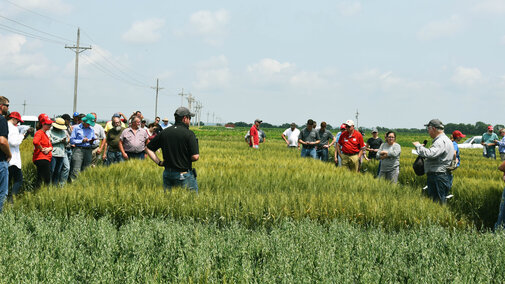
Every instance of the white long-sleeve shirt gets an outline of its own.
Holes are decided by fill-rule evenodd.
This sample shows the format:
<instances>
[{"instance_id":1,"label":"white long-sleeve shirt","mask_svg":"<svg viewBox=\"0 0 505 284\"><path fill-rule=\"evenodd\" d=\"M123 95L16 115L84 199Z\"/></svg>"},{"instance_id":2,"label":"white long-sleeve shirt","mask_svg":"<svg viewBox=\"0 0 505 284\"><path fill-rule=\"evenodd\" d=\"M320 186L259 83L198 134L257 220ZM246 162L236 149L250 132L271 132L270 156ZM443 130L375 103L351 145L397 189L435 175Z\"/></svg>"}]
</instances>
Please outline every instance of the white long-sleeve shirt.
<instances>
[{"instance_id":1,"label":"white long-sleeve shirt","mask_svg":"<svg viewBox=\"0 0 505 284\"><path fill-rule=\"evenodd\" d=\"M24 135L20 133L18 127L14 125L9 121L8 122L8 130L9 128L8 141L9 145L12 156L11 160L9 162L9 166L13 166L13 165L21 169L21 157L19 147L22 142L24 138Z\"/></svg>"}]
</instances>

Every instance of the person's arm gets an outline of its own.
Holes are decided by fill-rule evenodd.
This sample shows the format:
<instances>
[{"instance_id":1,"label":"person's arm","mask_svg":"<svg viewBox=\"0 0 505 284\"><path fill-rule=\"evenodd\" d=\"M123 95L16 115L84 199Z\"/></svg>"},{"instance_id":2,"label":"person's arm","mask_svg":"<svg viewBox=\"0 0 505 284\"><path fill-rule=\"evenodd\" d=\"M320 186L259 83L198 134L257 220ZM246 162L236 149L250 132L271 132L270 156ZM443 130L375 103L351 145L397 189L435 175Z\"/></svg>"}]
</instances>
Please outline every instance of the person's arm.
<instances>
[{"instance_id":1,"label":"person's arm","mask_svg":"<svg viewBox=\"0 0 505 284\"><path fill-rule=\"evenodd\" d=\"M122 140L120 138L119 143L119 148L121 152L124 159L128 159L128 155L126 153L124 149Z\"/></svg>"},{"instance_id":2,"label":"person's arm","mask_svg":"<svg viewBox=\"0 0 505 284\"><path fill-rule=\"evenodd\" d=\"M281 135L284 140L288 146L289 144L289 143L284 133L281 134L283 135Z\"/></svg>"},{"instance_id":3,"label":"person's arm","mask_svg":"<svg viewBox=\"0 0 505 284\"><path fill-rule=\"evenodd\" d=\"M336 141L336 137L332 135L332 141L328 146L329 149L332 145L334 145Z\"/></svg>"},{"instance_id":4,"label":"person's arm","mask_svg":"<svg viewBox=\"0 0 505 284\"><path fill-rule=\"evenodd\" d=\"M11 160L12 156L10 149L8 140L6 137L2 136L0 136L0 149L6 156L6 161L8 162Z\"/></svg>"},{"instance_id":5,"label":"person's arm","mask_svg":"<svg viewBox=\"0 0 505 284\"><path fill-rule=\"evenodd\" d=\"M504 172L505 175L505 161L503 162L502 163L498 168L500 171Z\"/></svg>"},{"instance_id":6,"label":"person's arm","mask_svg":"<svg viewBox=\"0 0 505 284\"><path fill-rule=\"evenodd\" d=\"M104 160L106 159L106 157L108 146L106 139L104 139L100 150L101 152L103 149L102 158Z\"/></svg>"},{"instance_id":7,"label":"person's arm","mask_svg":"<svg viewBox=\"0 0 505 284\"><path fill-rule=\"evenodd\" d=\"M199 154L196 154L191 156L191 161L198 161L199 159Z\"/></svg>"},{"instance_id":8,"label":"person's arm","mask_svg":"<svg viewBox=\"0 0 505 284\"><path fill-rule=\"evenodd\" d=\"M14 131L9 131L8 138L9 139L7 139L10 146L15 147L20 146L20 145L24 139L25 139L26 135L19 134L19 130L18 132L16 128L17 133L13 132Z\"/></svg>"},{"instance_id":9,"label":"person's arm","mask_svg":"<svg viewBox=\"0 0 505 284\"><path fill-rule=\"evenodd\" d=\"M414 146L415 146L418 153L421 157L428 158L434 158L438 156L442 153L444 149L443 149L442 145L440 145L439 141L437 141L429 148L427 148L418 142L414 142Z\"/></svg>"},{"instance_id":10,"label":"person's arm","mask_svg":"<svg viewBox=\"0 0 505 284\"><path fill-rule=\"evenodd\" d=\"M154 162L159 166L164 166L164 161L161 161L158 156L157 156L155 152L148 148L146 148L146 152L147 154L153 162Z\"/></svg>"},{"instance_id":11,"label":"person's arm","mask_svg":"<svg viewBox=\"0 0 505 284\"><path fill-rule=\"evenodd\" d=\"M401 146L397 143L395 143L391 148L387 154L388 157L394 158L398 158L400 156L401 152Z\"/></svg>"}]
</instances>

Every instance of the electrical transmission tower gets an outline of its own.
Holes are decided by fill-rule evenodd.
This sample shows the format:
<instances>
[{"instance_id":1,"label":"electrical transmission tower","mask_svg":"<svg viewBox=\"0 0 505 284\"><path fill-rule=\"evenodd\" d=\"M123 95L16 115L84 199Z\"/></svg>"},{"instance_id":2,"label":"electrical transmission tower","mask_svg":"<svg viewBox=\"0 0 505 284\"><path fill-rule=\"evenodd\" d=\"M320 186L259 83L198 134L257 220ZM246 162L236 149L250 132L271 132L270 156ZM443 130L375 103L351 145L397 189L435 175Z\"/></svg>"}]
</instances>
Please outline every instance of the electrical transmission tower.
<instances>
[{"instance_id":1,"label":"electrical transmission tower","mask_svg":"<svg viewBox=\"0 0 505 284\"><path fill-rule=\"evenodd\" d=\"M183 105L183 97L188 95L186 94L184 94L184 89L183 87L181 93L177 94L181 96L181 108Z\"/></svg>"},{"instance_id":2,"label":"electrical transmission tower","mask_svg":"<svg viewBox=\"0 0 505 284\"><path fill-rule=\"evenodd\" d=\"M79 54L87 49L91 49L91 46L87 47L82 47L79 45L80 41L80 28L78 28L77 33L77 41L75 46L65 46L65 48L70 49L74 51L76 55L75 60L75 68L74 89L74 97L73 108L73 112L76 112L77 104L77 94L78 78L78 74Z\"/></svg>"}]
</instances>

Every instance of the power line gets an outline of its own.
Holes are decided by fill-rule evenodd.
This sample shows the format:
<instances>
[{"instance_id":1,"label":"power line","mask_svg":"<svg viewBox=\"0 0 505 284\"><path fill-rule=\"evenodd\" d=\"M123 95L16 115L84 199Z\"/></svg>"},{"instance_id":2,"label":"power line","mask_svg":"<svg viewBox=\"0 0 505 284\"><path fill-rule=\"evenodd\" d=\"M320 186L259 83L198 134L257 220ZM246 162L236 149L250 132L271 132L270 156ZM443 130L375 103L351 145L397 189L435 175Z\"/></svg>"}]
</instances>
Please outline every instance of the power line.
<instances>
[{"instance_id":1,"label":"power line","mask_svg":"<svg viewBox=\"0 0 505 284\"><path fill-rule=\"evenodd\" d=\"M28 28L35 31L54 37L67 42L71 42L72 41L65 38L46 32L43 31L17 21L4 16L0 15L0 18L2 18L17 24Z\"/></svg>"},{"instance_id":2,"label":"power line","mask_svg":"<svg viewBox=\"0 0 505 284\"><path fill-rule=\"evenodd\" d=\"M75 28L77 28L77 26L72 24L67 23L63 21L52 18L48 16L42 14L21 6L8 0L2 0L18 8L19 9L29 12L36 15L50 20L56 22Z\"/></svg>"},{"instance_id":3,"label":"power line","mask_svg":"<svg viewBox=\"0 0 505 284\"><path fill-rule=\"evenodd\" d=\"M24 31L8 26L1 24L0 25L0 29L6 30L11 32L17 34L32 38L57 44L66 44L66 42L56 40L37 35Z\"/></svg>"},{"instance_id":4,"label":"power line","mask_svg":"<svg viewBox=\"0 0 505 284\"><path fill-rule=\"evenodd\" d=\"M131 81L126 80L120 76L109 70L108 68L97 62L94 62L87 58L88 57L83 56L82 58L88 63L95 68L100 71L106 74L114 79L118 80L133 86L145 88L150 88L149 86L136 84L131 82Z\"/></svg>"}]
</instances>

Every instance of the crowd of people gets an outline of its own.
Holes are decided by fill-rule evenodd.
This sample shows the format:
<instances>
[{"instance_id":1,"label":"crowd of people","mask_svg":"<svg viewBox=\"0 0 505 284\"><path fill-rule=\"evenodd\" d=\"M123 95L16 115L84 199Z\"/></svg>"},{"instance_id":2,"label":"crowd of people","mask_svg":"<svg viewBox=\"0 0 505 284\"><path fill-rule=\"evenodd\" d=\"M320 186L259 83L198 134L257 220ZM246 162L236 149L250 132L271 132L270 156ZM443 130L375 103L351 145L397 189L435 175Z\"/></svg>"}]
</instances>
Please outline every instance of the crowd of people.
<instances>
[{"instance_id":1,"label":"crowd of people","mask_svg":"<svg viewBox=\"0 0 505 284\"><path fill-rule=\"evenodd\" d=\"M191 164L199 159L198 143L195 135L189 128L191 118L195 115L183 106L174 112L174 125L170 124L168 118L161 119L157 116L153 123L147 125L146 121L140 111L134 112L128 119L122 112L114 113L104 127L96 122L97 114L93 112L86 114L75 112L72 117L67 113L53 119L44 113L39 115L33 139L33 162L36 168L37 178L34 187L38 188L42 184L50 184L61 186L78 178L79 174L88 167L94 167L102 164L106 166L131 159L143 159L147 156L159 166L164 167L163 182L165 190L175 186L182 186L197 191L196 173ZM10 202L19 193L23 183L21 156L19 147L30 132L29 127L19 124L24 122L18 112L9 112L9 99L0 96L0 177L0 213L7 197ZM159 159L155 151L161 148L163 160Z\"/></svg>"}]
</instances>

